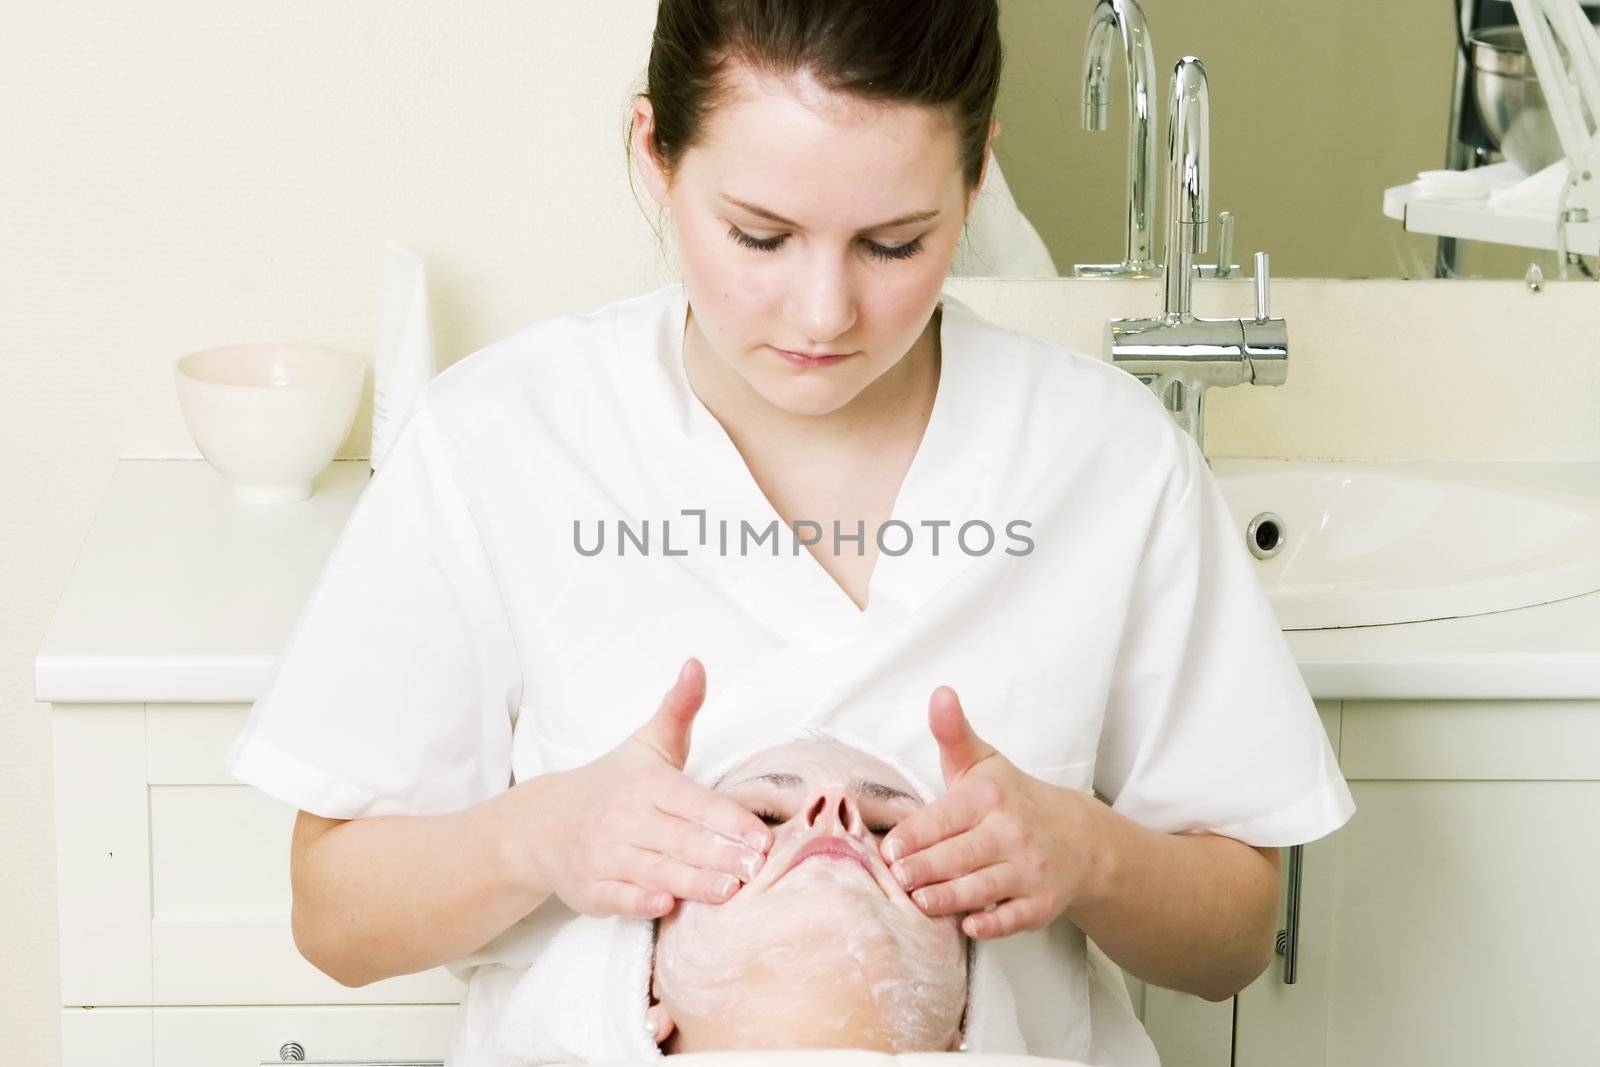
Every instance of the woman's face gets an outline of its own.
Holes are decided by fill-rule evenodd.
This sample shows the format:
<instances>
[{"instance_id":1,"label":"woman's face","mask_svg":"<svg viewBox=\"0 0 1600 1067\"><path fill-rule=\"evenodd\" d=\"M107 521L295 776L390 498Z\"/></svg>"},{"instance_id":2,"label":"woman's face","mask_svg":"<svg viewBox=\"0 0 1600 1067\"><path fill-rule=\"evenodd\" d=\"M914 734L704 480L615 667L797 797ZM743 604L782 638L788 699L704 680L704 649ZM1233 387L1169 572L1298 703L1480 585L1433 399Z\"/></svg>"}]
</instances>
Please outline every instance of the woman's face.
<instances>
[{"instance_id":1,"label":"woman's face","mask_svg":"<svg viewBox=\"0 0 1600 1067\"><path fill-rule=\"evenodd\" d=\"M892 1052L949 1050L958 1043L966 993L966 944L955 916L928 918L896 883L877 851L884 833L921 804L909 783L885 763L845 744L807 739L767 749L724 775L715 788L764 818L774 829L774 842L758 875L720 906L684 901L659 924L653 990L677 1029L668 1051L749 1048L864 1048Z\"/></svg>"},{"instance_id":2,"label":"woman's face","mask_svg":"<svg viewBox=\"0 0 1600 1067\"><path fill-rule=\"evenodd\" d=\"M761 77L737 64L727 73L728 97L711 110L702 140L686 152L669 180L649 148L651 104L643 98L635 106L634 153L652 197L671 211L679 239L684 286L692 311L687 342L730 371L768 403L796 414L827 414L847 404L918 344L933 345L931 316L972 202L962 177L957 134L945 110L921 105L868 102L826 90L805 76L783 80ZM843 357L812 364L785 357L779 350Z\"/></svg>"}]
</instances>

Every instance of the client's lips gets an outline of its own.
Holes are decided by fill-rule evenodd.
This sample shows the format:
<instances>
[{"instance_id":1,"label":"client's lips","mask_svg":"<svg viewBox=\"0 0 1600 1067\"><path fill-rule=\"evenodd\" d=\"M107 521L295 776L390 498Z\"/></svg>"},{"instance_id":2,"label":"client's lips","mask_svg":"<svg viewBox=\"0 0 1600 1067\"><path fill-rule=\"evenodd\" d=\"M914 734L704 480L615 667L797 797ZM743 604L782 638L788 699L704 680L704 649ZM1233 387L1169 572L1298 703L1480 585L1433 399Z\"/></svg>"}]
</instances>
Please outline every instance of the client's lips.
<instances>
[{"instance_id":1,"label":"client's lips","mask_svg":"<svg viewBox=\"0 0 1600 1067\"><path fill-rule=\"evenodd\" d=\"M872 871L862 851L844 838L830 835L824 835L809 840L798 849L784 870L785 875L809 857L821 855L854 861L871 875Z\"/></svg>"}]
</instances>

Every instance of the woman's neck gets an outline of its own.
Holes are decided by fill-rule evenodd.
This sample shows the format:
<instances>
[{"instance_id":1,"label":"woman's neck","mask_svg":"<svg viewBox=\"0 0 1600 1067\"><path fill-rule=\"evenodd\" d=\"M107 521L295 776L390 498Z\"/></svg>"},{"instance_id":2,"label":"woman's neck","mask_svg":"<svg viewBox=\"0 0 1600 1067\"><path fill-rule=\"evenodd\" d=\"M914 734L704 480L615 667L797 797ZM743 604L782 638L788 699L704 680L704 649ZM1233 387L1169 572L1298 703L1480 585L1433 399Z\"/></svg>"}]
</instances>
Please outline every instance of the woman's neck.
<instances>
[{"instance_id":1,"label":"woman's neck","mask_svg":"<svg viewBox=\"0 0 1600 1067\"><path fill-rule=\"evenodd\" d=\"M846 448L877 443L904 430L908 419L924 425L936 394L940 372L939 328L942 308L936 307L925 329L905 355L842 407L822 415L796 414L772 404L712 350L689 310L682 349L685 373L695 394L741 449L748 442L759 441L768 447L787 444L807 448Z\"/></svg>"}]
</instances>

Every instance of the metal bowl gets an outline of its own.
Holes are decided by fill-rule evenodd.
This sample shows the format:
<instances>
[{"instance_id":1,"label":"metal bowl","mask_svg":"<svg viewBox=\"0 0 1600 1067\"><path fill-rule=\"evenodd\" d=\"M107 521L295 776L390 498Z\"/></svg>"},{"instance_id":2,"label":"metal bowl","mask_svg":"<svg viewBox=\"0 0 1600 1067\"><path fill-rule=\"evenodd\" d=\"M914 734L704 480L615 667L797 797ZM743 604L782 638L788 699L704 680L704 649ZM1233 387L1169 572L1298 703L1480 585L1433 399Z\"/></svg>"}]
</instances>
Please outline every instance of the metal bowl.
<instances>
[{"instance_id":1,"label":"metal bowl","mask_svg":"<svg viewBox=\"0 0 1600 1067\"><path fill-rule=\"evenodd\" d=\"M1476 30L1471 36L1475 102L1486 133L1496 148L1529 175L1551 165L1564 154L1520 26L1511 24ZM1600 17L1600 13L1589 11L1591 22Z\"/></svg>"},{"instance_id":2,"label":"metal bowl","mask_svg":"<svg viewBox=\"0 0 1600 1067\"><path fill-rule=\"evenodd\" d=\"M1562 157L1560 142L1520 26L1514 24L1477 30L1471 36L1475 102L1486 133L1495 147L1528 175L1543 169Z\"/></svg>"}]
</instances>

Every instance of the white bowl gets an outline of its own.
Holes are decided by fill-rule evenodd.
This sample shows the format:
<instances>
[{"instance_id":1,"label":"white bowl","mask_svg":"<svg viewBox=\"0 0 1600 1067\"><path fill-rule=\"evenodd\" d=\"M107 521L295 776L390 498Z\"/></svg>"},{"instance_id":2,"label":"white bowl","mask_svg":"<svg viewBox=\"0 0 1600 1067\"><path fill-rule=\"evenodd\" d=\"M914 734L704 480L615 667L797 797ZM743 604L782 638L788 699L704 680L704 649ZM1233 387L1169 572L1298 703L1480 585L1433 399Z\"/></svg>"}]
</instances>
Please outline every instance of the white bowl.
<instances>
[{"instance_id":1,"label":"white bowl","mask_svg":"<svg viewBox=\"0 0 1600 1067\"><path fill-rule=\"evenodd\" d=\"M366 364L355 355L310 345L256 344L214 348L188 354L175 361L175 377L179 405L188 427L204 458L230 482L235 499L253 503L285 503L309 498L314 478L331 462L353 424L365 380Z\"/></svg>"}]
</instances>

